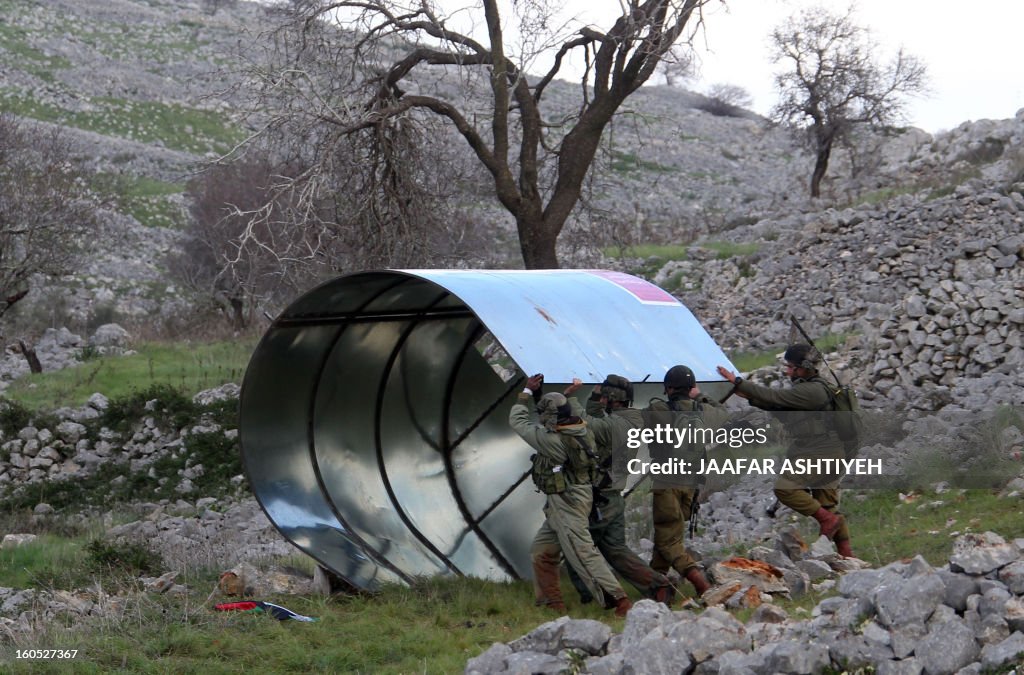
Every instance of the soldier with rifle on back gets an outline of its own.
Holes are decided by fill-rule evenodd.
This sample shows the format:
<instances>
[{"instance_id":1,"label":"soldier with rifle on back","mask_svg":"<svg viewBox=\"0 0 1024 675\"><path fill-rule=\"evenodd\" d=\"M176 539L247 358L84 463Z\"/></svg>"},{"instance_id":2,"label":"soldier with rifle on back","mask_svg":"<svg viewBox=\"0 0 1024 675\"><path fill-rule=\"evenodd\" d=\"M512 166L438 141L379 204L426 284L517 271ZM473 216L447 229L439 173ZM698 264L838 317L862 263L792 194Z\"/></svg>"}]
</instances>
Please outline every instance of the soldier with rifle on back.
<instances>
[{"instance_id":1,"label":"soldier with rifle on back","mask_svg":"<svg viewBox=\"0 0 1024 675\"><path fill-rule=\"evenodd\" d=\"M784 370L792 385L784 389L775 389L749 382L722 366L717 367L718 373L733 384L733 392L749 401L750 405L775 413L785 427L790 439L786 457L790 459L843 459L845 455L844 443L833 426L828 423L824 412L834 407L830 386L818 373L823 360L819 351L812 344L790 344L784 353ZM843 515L836 513L840 503L840 475L796 474L777 476L773 492L780 503L805 516L813 517L819 524L819 533L834 542L840 555L853 558L849 531Z\"/></svg>"}]
</instances>

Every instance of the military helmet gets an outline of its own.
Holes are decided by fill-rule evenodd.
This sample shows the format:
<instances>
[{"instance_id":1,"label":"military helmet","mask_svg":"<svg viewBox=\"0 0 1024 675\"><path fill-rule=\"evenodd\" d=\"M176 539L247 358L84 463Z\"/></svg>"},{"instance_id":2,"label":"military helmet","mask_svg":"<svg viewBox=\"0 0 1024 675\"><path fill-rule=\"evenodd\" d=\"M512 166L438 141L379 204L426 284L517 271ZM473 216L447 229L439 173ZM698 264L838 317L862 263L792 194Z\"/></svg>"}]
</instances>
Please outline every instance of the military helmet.
<instances>
[{"instance_id":1,"label":"military helmet","mask_svg":"<svg viewBox=\"0 0 1024 675\"><path fill-rule=\"evenodd\" d=\"M783 357L786 362L801 368L812 370L817 370L821 361L821 354L816 348L808 344L795 344L789 346L784 353Z\"/></svg>"},{"instance_id":2,"label":"military helmet","mask_svg":"<svg viewBox=\"0 0 1024 675\"><path fill-rule=\"evenodd\" d=\"M688 391L696 385L695 375L691 369L684 365L675 365L666 372L664 379L664 384L665 388L673 388Z\"/></svg>"},{"instance_id":3,"label":"military helmet","mask_svg":"<svg viewBox=\"0 0 1024 675\"><path fill-rule=\"evenodd\" d=\"M563 394L556 392L549 392L541 397L538 402L536 408L538 414L557 414L560 407L567 406L568 402L566 398Z\"/></svg>"},{"instance_id":4,"label":"military helmet","mask_svg":"<svg viewBox=\"0 0 1024 675\"><path fill-rule=\"evenodd\" d=\"M541 397L537 404L536 409L540 419L541 424L550 430L555 430L558 420L567 418L571 416L571 407L563 394L556 392L549 392Z\"/></svg>"},{"instance_id":5,"label":"military helmet","mask_svg":"<svg viewBox=\"0 0 1024 675\"><path fill-rule=\"evenodd\" d=\"M607 376L601 386L601 394L607 397L609 401L615 401L628 402L633 400L633 387L630 381L626 378L622 376L612 374Z\"/></svg>"}]
</instances>

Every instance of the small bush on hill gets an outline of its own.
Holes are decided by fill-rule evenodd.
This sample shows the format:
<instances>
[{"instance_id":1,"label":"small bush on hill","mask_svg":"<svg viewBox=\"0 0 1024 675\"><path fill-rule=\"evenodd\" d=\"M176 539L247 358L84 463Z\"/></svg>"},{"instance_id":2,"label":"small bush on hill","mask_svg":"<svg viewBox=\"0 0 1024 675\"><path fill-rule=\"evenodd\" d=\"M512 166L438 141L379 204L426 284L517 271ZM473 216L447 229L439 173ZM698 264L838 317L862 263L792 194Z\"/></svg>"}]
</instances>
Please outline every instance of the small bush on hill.
<instances>
[{"instance_id":1,"label":"small bush on hill","mask_svg":"<svg viewBox=\"0 0 1024 675\"><path fill-rule=\"evenodd\" d=\"M4 399L0 401L0 431L5 439L6 438L17 436L18 432L30 424L32 416L32 412L25 406L15 401Z\"/></svg>"},{"instance_id":2,"label":"small bush on hill","mask_svg":"<svg viewBox=\"0 0 1024 675\"><path fill-rule=\"evenodd\" d=\"M108 407L100 418L102 425L121 432L127 431L133 423L148 416L154 417L158 422L176 429L180 429L198 418L199 407L179 390L167 384L158 383L126 396L111 400Z\"/></svg>"},{"instance_id":3,"label":"small bush on hill","mask_svg":"<svg viewBox=\"0 0 1024 675\"><path fill-rule=\"evenodd\" d=\"M90 566L97 571L109 570L127 573L136 576L144 574L152 574L160 572L162 565L160 556L143 545L138 543L128 543L112 542L101 539L95 539L86 546Z\"/></svg>"}]
</instances>

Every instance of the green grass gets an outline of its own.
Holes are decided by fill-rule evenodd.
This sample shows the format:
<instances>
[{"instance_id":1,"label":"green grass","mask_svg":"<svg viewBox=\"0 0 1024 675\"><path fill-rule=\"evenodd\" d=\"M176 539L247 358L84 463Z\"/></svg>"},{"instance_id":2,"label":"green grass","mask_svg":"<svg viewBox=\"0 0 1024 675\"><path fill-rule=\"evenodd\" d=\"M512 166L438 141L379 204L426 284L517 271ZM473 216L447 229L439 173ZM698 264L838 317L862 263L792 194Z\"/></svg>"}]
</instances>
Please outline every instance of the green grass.
<instances>
[{"instance_id":1,"label":"green grass","mask_svg":"<svg viewBox=\"0 0 1024 675\"><path fill-rule=\"evenodd\" d=\"M753 352L747 351L737 351L730 354L729 359L736 367L740 373L746 373L762 367L778 363L779 350Z\"/></svg>"},{"instance_id":2,"label":"green grass","mask_svg":"<svg viewBox=\"0 0 1024 675\"><path fill-rule=\"evenodd\" d=\"M632 153L626 153L614 150L611 165L611 169L618 173L629 173L642 170L657 173L672 173L677 171L676 168L641 159L636 155Z\"/></svg>"},{"instance_id":3,"label":"green grass","mask_svg":"<svg viewBox=\"0 0 1024 675\"><path fill-rule=\"evenodd\" d=\"M883 188L861 195L856 201L858 205L877 205L888 201L898 196L906 194L912 194L918 190L917 186L912 186L894 187L889 187Z\"/></svg>"},{"instance_id":4,"label":"green grass","mask_svg":"<svg viewBox=\"0 0 1024 675\"><path fill-rule=\"evenodd\" d=\"M698 246L714 251L717 259L726 259L739 256L748 256L756 253L759 249L759 243L740 243L725 241L710 241L698 243Z\"/></svg>"},{"instance_id":5,"label":"green grass","mask_svg":"<svg viewBox=\"0 0 1024 675\"><path fill-rule=\"evenodd\" d=\"M181 205L170 198L182 194L185 188L183 184L162 181L147 177L118 174L98 174L95 179L97 191L117 201L123 211L131 215L142 225L175 228L181 227L185 220L185 214Z\"/></svg>"},{"instance_id":6,"label":"green grass","mask_svg":"<svg viewBox=\"0 0 1024 675\"><path fill-rule=\"evenodd\" d=\"M897 493L886 490L863 490L857 495L848 493L844 495L841 511L847 514L854 550L857 555L875 565L880 565L921 554L935 567L947 562L956 536L969 532L995 531L1007 540L1024 536L1024 500L1002 497L989 490L952 490L942 494L919 494L911 496L911 501L901 501Z\"/></svg>"},{"instance_id":7,"label":"green grass","mask_svg":"<svg viewBox=\"0 0 1024 675\"><path fill-rule=\"evenodd\" d=\"M23 377L15 381L6 391L6 397L33 409L51 409L62 406L83 405L92 393L100 392L112 399L155 384L167 384L188 395L229 382L240 382L254 345L250 340L186 344L144 343L134 346L137 353L129 356L114 356L94 358L76 367Z\"/></svg>"},{"instance_id":8,"label":"green grass","mask_svg":"<svg viewBox=\"0 0 1024 675\"><path fill-rule=\"evenodd\" d=\"M765 366L780 364L779 355L785 349L784 345L773 349L762 351L740 351L732 352L729 356L731 362L743 373L749 372ZM850 332L839 334L827 334L814 338L815 345L826 355L839 347L850 337L857 333Z\"/></svg>"},{"instance_id":9,"label":"green grass","mask_svg":"<svg viewBox=\"0 0 1024 675\"><path fill-rule=\"evenodd\" d=\"M83 537L71 538L45 534L33 541L18 547L0 550L0 587L21 589L28 588L56 588L69 590L77 586L89 583L89 578L83 579L76 576L68 576L69 571L84 568L86 560L85 546L88 541Z\"/></svg>"},{"instance_id":10,"label":"green grass","mask_svg":"<svg viewBox=\"0 0 1024 675\"><path fill-rule=\"evenodd\" d=\"M58 645L63 649L79 649L76 665L81 672L194 673L297 672L310 673L461 673L467 660L486 650L494 641L508 642L557 617L556 613L533 606L531 587L526 582L494 583L479 580L437 579L420 583L416 588L386 587L377 595L328 599L283 596L263 598L319 620L314 623L280 622L263 613L213 612L212 604L230 599L218 599L202 604L210 585L197 587L192 599L142 595L125 607L123 619L103 622L90 631L67 631L59 621L42 633L17 645L21 649ZM580 606L569 599L570 613L577 617L604 620L621 632L623 621L596 606ZM61 672L54 663L11 661L7 673ZM195 573L196 584L212 575Z\"/></svg>"},{"instance_id":11,"label":"green grass","mask_svg":"<svg viewBox=\"0 0 1024 675\"><path fill-rule=\"evenodd\" d=\"M621 257L625 256L645 258L656 258L665 262L673 260L686 260L690 247L697 246L714 251L718 259L726 259L737 256L746 256L755 253L759 250L759 243L739 243L723 241L710 241L694 244L638 244L624 247L620 246L609 246L601 250L606 257Z\"/></svg>"},{"instance_id":12,"label":"green grass","mask_svg":"<svg viewBox=\"0 0 1024 675\"><path fill-rule=\"evenodd\" d=\"M48 56L40 50L30 45L28 41L28 33L23 29L5 22L0 22L0 62L4 61L16 64L19 69L36 76L47 82L55 81L54 71L66 69L72 66L66 58L57 56ZM0 3L0 10L6 14L15 8Z\"/></svg>"},{"instance_id":13,"label":"green grass","mask_svg":"<svg viewBox=\"0 0 1024 675\"><path fill-rule=\"evenodd\" d=\"M666 262L672 260L686 260L689 244L638 244L625 247L617 246L612 246L602 249L603 254L608 257L624 257L657 258Z\"/></svg>"},{"instance_id":14,"label":"green grass","mask_svg":"<svg viewBox=\"0 0 1024 675\"><path fill-rule=\"evenodd\" d=\"M69 630L60 618L31 638L19 637L16 647L79 649L76 665L79 672L122 671L136 673L179 672L209 673L276 672L430 673L462 672L466 661L496 642L510 642L556 615L533 606L531 586L526 582L496 583L473 579L437 579L422 581L413 588L390 586L373 596L339 596L332 598L281 596L263 598L319 620L315 623L279 622L266 615L214 612L210 605L226 600L218 597L206 604L207 595L216 578L216 570L192 569L185 575L192 590L188 598L145 595L130 600L120 617L99 622L90 629ZM977 490L922 496L908 503L900 500L894 491L847 492L842 508L850 523L855 553L877 566L922 554L934 567L947 562L957 533L993 530L1008 539L1024 535L1024 503ZM566 580L562 579L570 616L605 621L618 633L624 622L594 605L579 605ZM814 593L778 604L796 618L809 619L809 610L830 593ZM56 663L6 663L12 673L62 672ZM811 540L816 527L811 519L794 516L794 524ZM46 546L67 558L68 545L60 546L47 537ZM98 556L79 549L80 561L95 561ZM739 620L749 620L750 610L734 612ZM649 499L638 493L633 499Z\"/></svg>"},{"instance_id":15,"label":"green grass","mask_svg":"<svg viewBox=\"0 0 1024 675\"><path fill-rule=\"evenodd\" d=\"M68 111L51 104L36 100L31 94L10 89L0 90L0 107L26 117L148 143L160 142L169 148L193 153L224 152L244 138L244 132L234 126L219 113L179 105L105 97L95 97L90 102L95 109L88 111Z\"/></svg>"}]
</instances>

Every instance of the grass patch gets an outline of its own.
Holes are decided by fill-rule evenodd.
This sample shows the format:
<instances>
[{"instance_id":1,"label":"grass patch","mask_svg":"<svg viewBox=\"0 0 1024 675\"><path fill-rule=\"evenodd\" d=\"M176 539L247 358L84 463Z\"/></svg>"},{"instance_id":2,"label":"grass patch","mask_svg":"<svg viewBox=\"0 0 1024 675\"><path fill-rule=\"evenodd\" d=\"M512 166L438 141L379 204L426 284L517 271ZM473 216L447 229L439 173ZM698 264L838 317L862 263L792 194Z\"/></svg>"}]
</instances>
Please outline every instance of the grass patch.
<instances>
[{"instance_id":1,"label":"grass patch","mask_svg":"<svg viewBox=\"0 0 1024 675\"><path fill-rule=\"evenodd\" d=\"M14 548L0 550L0 587L21 589L28 588L39 588L71 590L88 584L91 580L86 570L88 557L85 548L87 542L84 537L69 538L46 534L39 536L36 540Z\"/></svg>"},{"instance_id":2,"label":"grass patch","mask_svg":"<svg viewBox=\"0 0 1024 675\"><path fill-rule=\"evenodd\" d=\"M658 173L672 173L677 171L676 168L641 159L632 153L626 153L618 151L614 151L612 156L611 169L618 173L630 173L640 171L644 171Z\"/></svg>"},{"instance_id":3,"label":"grass patch","mask_svg":"<svg viewBox=\"0 0 1024 675\"><path fill-rule=\"evenodd\" d=\"M740 243L725 241L709 241L698 243L700 247L715 251L717 259L728 259L734 257L750 256L759 250L759 243Z\"/></svg>"},{"instance_id":4,"label":"grass patch","mask_svg":"<svg viewBox=\"0 0 1024 675\"><path fill-rule=\"evenodd\" d=\"M108 195L118 203L120 210L131 215L142 225L175 228L181 227L185 220L185 214L182 206L173 199L174 196L183 195L184 185L141 176L131 176L120 174L98 174L95 179L95 189L102 194Z\"/></svg>"},{"instance_id":5,"label":"grass patch","mask_svg":"<svg viewBox=\"0 0 1024 675\"><path fill-rule=\"evenodd\" d=\"M196 597L140 596L125 609L123 618L97 623L91 630L67 631L57 622L45 631L23 639L17 648L28 649L60 644L62 649L79 649L76 665L84 672L170 672L235 673L253 672L447 673L463 671L467 660L485 651L494 641L508 642L557 617L554 612L532 606L532 588L526 582L496 583L470 579L435 579L419 583L413 588L388 586L375 596L325 598L266 597L299 613L318 618L316 623L280 622L260 613L215 612ZM593 605L579 606L569 597L569 612L575 617L603 620L620 632L624 621ZM12 673L47 672L45 662L24 663L11 662Z\"/></svg>"},{"instance_id":6,"label":"grass patch","mask_svg":"<svg viewBox=\"0 0 1024 675\"><path fill-rule=\"evenodd\" d=\"M199 154L210 152L225 152L244 138L244 132L231 124L218 113L175 104L170 104L105 97L94 97L90 102L94 109L87 111L68 111L51 104L36 100L31 94L8 89L0 92L0 104L7 110L26 117L152 144L158 142L169 148Z\"/></svg>"},{"instance_id":7,"label":"grass patch","mask_svg":"<svg viewBox=\"0 0 1024 675\"><path fill-rule=\"evenodd\" d=\"M780 355L784 350L786 346L780 346L772 349L761 351L737 351L729 354L730 361L743 373L749 372L770 365L780 365ZM835 334L830 333L814 338L815 345L826 355L840 347L848 339L857 334L854 332Z\"/></svg>"},{"instance_id":8,"label":"grass patch","mask_svg":"<svg viewBox=\"0 0 1024 675\"><path fill-rule=\"evenodd\" d=\"M473 579L442 578L421 581L411 588L390 585L374 596L337 596L331 599L287 596L265 598L319 620L314 623L277 622L265 614L217 613L204 600L212 576L192 569L191 596L183 598L147 595L134 597L121 616L70 632L57 620L30 637L18 637L18 648L49 648L80 649L76 665L84 671L241 673L256 670L272 672L437 673L462 671L467 661L496 642L510 642L556 616L532 605L532 587L526 582L496 583ZM892 491L872 490L846 493L842 509L850 522L855 552L877 566L922 554L934 567L943 564L951 553L953 540L963 532L993 530L1008 538L1024 536L1023 502L1001 498L988 491L958 491L903 501ZM624 622L596 605L580 605L564 577L562 583L570 617L601 620L620 633ZM809 619L810 609L831 593L811 593L790 601L777 601L793 618ZM90 565L100 557L78 541L74 546L46 539L39 548L64 546L64 560ZM13 673L46 672L48 664L13 662ZM810 539L817 529L812 519L795 516L794 523ZM733 612L741 622L750 619L751 610ZM119 562L132 553L118 549L113 557ZM644 489L631 498L650 500ZM4 562L13 562L13 552L4 552Z\"/></svg>"},{"instance_id":9,"label":"grass patch","mask_svg":"<svg viewBox=\"0 0 1024 675\"><path fill-rule=\"evenodd\" d=\"M941 494L913 494L909 501L901 500L896 492L885 490L863 490L858 496L848 493L843 496L842 510L848 517L855 554L877 566L920 554L934 566L947 563L955 537L968 532L994 531L1008 540L1024 536L1024 500L1000 497L991 490L956 490Z\"/></svg>"},{"instance_id":10,"label":"grass patch","mask_svg":"<svg viewBox=\"0 0 1024 675\"><path fill-rule=\"evenodd\" d=\"M876 205L884 203L898 196L906 194L912 194L918 191L918 186L905 186L901 187L888 187L879 189L865 194L859 197L856 201L856 205Z\"/></svg>"},{"instance_id":11,"label":"grass patch","mask_svg":"<svg viewBox=\"0 0 1024 675\"><path fill-rule=\"evenodd\" d=\"M137 354L94 358L76 367L23 377L13 382L6 392L6 397L31 409L51 409L63 406L82 406L93 392L102 392L111 399L130 395L138 390L159 384L167 385L188 396L230 382L240 382L254 345L250 340L188 344L144 343L135 346Z\"/></svg>"},{"instance_id":12,"label":"grass patch","mask_svg":"<svg viewBox=\"0 0 1024 675\"><path fill-rule=\"evenodd\" d=\"M601 249L604 256L617 258L624 257L655 258L663 262L687 259L689 249L695 244L637 244L629 246L611 246ZM759 243L739 243L723 241L699 242L695 245L715 252L717 259L727 259L732 257L752 255L759 250Z\"/></svg>"},{"instance_id":13,"label":"grass patch","mask_svg":"<svg viewBox=\"0 0 1024 675\"><path fill-rule=\"evenodd\" d=\"M666 244L639 244L631 246L612 246L604 248L601 252L608 257L624 257L657 258L666 262L672 260L686 260L689 245Z\"/></svg>"},{"instance_id":14,"label":"grass patch","mask_svg":"<svg viewBox=\"0 0 1024 675\"><path fill-rule=\"evenodd\" d=\"M66 58L58 56L50 56L28 43L28 31L6 22L0 22L0 60L17 65L18 69L33 75L47 82L55 82L54 71L70 68L72 64ZM6 14L15 8L7 5L0 5L0 9Z\"/></svg>"},{"instance_id":15,"label":"grass patch","mask_svg":"<svg viewBox=\"0 0 1024 675\"><path fill-rule=\"evenodd\" d=\"M0 550L0 586L19 589L32 588L51 591L56 590L73 591L100 584L109 592L134 586L136 577L144 575L160 575L163 565L159 556L142 544L134 543L113 543L96 538L78 537L62 537L46 534L28 543L15 548Z\"/></svg>"}]
</instances>

